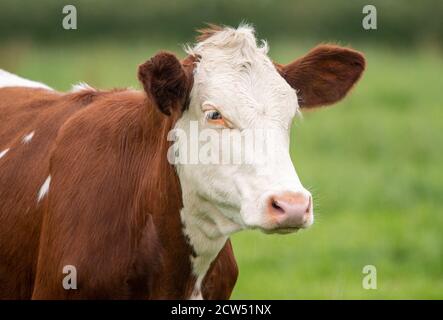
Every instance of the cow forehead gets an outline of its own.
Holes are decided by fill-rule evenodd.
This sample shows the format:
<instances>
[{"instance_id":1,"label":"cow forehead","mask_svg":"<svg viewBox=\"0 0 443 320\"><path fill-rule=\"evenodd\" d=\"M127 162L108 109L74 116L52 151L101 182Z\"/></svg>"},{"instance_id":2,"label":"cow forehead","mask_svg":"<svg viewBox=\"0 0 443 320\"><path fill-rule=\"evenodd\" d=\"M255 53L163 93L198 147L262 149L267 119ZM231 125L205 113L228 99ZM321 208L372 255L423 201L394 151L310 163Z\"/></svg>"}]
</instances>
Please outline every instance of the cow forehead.
<instances>
[{"instance_id":1,"label":"cow forehead","mask_svg":"<svg viewBox=\"0 0 443 320\"><path fill-rule=\"evenodd\" d=\"M258 45L252 28L248 26L241 26L237 29L225 28L203 41L188 49L188 53L200 56L199 61L196 65L194 75L194 86L191 96L197 108L205 103L214 104L221 112L230 113L231 117L241 118L253 113L266 115L284 121L293 117L298 110L297 96L295 91L280 75L267 55L268 49L266 41Z\"/></svg>"}]
</instances>

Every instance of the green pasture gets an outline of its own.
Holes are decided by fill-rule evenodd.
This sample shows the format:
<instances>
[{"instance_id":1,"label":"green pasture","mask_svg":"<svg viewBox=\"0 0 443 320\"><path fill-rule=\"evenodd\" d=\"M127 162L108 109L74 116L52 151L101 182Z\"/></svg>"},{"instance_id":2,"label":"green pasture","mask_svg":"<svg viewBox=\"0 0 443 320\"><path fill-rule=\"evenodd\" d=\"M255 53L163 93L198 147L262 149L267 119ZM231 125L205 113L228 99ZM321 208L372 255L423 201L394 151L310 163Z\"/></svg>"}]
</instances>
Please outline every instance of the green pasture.
<instances>
[{"instance_id":1,"label":"green pasture","mask_svg":"<svg viewBox=\"0 0 443 320\"><path fill-rule=\"evenodd\" d=\"M443 298L443 53L436 48L428 47L420 49L369 46L354 44L355 48L365 52L367 59L367 70L361 81L346 100L336 106L307 113L293 124L291 152L298 173L303 183L314 195L316 222L312 228L296 234L286 235L264 235L257 231L240 232L232 237L240 272L233 299L354 299ZM37 46L27 42L0 44L0 67L25 77L44 82L60 90L67 90L73 84L81 80L100 88L133 86L137 88L136 67L162 48L182 53L179 43L122 43L118 41L82 44ZM293 43L289 41L271 44L271 57L280 62L287 62L305 51L315 43ZM362 270L365 265L374 265L377 270L377 290L365 290L362 286Z\"/></svg>"}]
</instances>

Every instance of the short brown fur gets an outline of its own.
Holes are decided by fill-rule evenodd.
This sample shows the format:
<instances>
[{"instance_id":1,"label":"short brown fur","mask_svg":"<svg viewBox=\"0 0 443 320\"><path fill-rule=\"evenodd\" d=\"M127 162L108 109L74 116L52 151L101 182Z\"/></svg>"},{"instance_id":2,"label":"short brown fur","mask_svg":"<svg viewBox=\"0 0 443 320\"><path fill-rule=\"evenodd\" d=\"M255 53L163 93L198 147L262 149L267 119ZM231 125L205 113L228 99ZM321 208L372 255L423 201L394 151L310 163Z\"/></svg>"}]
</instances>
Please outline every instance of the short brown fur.
<instances>
[{"instance_id":1,"label":"short brown fur","mask_svg":"<svg viewBox=\"0 0 443 320\"><path fill-rule=\"evenodd\" d=\"M223 27L216 24L211 23L207 23L205 28L198 29L197 31L198 35L196 36L196 40L197 42L201 42L206 40L218 32L223 30Z\"/></svg>"},{"instance_id":2,"label":"short brown fur","mask_svg":"<svg viewBox=\"0 0 443 320\"><path fill-rule=\"evenodd\" d=\"M168 100L168 109L171 116L164 115L158 104L163 97L127 90L100 92L89 90L66 94L28 88L2 88L0 94L0 148L10 148L8 154L0 160L0 299L184 299L190 297L195 281L189 259L192 249L183 235L179 212L182 207L180 183L174 169L166 159L169 144L165 137L180 115L185 97L180 95L183 88L166 94L179 92L178 101ZM204 281L202 290L204 298L228 299L231 294L238 272L229 240L214 262ZM61 272L66 264L75 266L78 273L78 290L65 290L61 284L65 275ZM50 174L52 178L48 195L37 203L37 195L42 184ZM20 139L31 131L36 131L31 143L23 144Z\"/></svg>"}]
</instances>

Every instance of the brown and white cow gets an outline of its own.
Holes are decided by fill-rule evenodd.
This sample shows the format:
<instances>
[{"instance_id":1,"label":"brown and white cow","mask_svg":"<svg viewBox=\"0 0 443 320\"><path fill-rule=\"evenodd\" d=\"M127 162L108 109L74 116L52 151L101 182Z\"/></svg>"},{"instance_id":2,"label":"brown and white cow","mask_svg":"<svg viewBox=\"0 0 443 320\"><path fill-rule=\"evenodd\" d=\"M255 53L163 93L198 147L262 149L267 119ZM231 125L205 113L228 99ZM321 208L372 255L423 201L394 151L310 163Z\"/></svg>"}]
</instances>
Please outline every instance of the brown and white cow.
<instances>
[{"instance_id":1,"label":"brown and white cow","mask_svg":"<svg viewBox=\"0 0 443 320\"><path fill-rule=\"evenodd\" d=\"M161 52L140 66L138 76L145 91L125 90L100 91L83 86L67 93L60 93L42 84L20 78L4 71L0 72L0 298L13 299L99 299L113 298L186 299L190 298L225 299L230 297L238 272L228 236L241 229L256 228L266 232L289 232L308 227L313 221L313 202L310 193L302 187L289 156L289 129L294 116L301 110L334 103L342 99L360 77L365 67L364 57L354 50L330 45L319 46L288 65L274 64L267 55L267 43L257 44L252 27L243 25L238 28L213 27L203 31L196 45L187 49L188 57L180 61L171 53ZM266 161L268 154L262 153L264 164L206 164L170 163L167 156L171 146L168 135L172 129L188 133L192 122L199 123L199 131L210 129L229 135L257 128L266 128L278 133L271 139L262 138L262 143L272 147L275 161ZM75 266L77 273L77 289L67 290L62 286L65 266ZM175 151L184 152L185 145L178 139ZM234 143L230 148L235 154L241 146Z\"/></svg>"}]
</instances>

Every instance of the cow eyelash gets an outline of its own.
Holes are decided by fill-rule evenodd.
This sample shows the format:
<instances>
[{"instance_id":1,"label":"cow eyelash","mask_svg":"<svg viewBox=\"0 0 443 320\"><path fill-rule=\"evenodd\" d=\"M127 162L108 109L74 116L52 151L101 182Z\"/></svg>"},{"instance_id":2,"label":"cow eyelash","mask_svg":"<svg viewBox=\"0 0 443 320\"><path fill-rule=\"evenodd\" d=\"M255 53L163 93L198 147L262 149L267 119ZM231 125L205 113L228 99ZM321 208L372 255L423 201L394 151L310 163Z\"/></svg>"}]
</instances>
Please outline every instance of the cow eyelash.
<instances>
[{"instance_id":1,"label":"cow eyelash","mask_svg":"<svg viewBox=\"0 0 443 320\"><path fill-rule=\"evenodd\" d=\"M222 115L220 111L219 111L211 105L208 105L203 107L204 114L204 118L207 123L213 126L220 128L232 128L232 126L230 122Z\"/></svg>"},{"instance_id":2,"label":"cow eyelash","mask_svg":"<svg viewBox=\"0 0 443 320\"><path fill-rule=\"evenodd\" d=\"M223 118L223 117L219 111L215 110L209 110L211 111L207 111L205 117L208 120L216 121L218 120L222 120Z\"/></svg>"}]
</instances>

